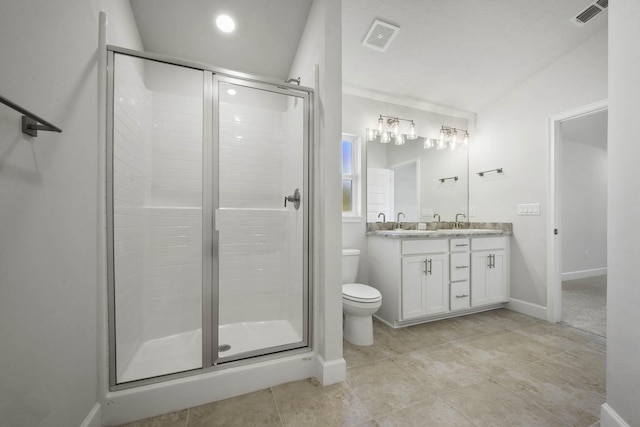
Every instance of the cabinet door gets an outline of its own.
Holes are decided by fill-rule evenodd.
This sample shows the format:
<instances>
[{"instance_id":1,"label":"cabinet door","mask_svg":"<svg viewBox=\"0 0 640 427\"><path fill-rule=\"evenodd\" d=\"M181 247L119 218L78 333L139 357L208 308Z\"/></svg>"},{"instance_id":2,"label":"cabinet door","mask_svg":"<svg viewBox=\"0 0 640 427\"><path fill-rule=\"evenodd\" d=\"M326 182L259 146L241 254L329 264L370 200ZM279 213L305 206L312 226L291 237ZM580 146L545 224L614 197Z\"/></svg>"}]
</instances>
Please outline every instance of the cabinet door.
<instances>
[{"instance_id":1,"label":"cabinet door","mask_svg":"<svg viewBox=\"0 0 640 427\"><path fill-rule=\"evenodd\" d=\"M425 302L426 300L426 290L423 283L428 264L425 256L410 256L402 258L402 271L401 306L402 319L409 319L426 315L426 310Z\"/></svg>"},{"instance_id":2,"label":"cabinet door","mask_svg":"<svg viewBox=\"0 0 640 427\"><path fill-rule=\"evenodd\" d=\"M449 282L448 255L427 255L428 268L427 273L424 277L426 292L426 314L428 315L449 312Z\"/></svg>"},{"instance_id":3,"label":"cabinet door","mask_svg":"<svg viewBox=\"0 0 640 427\"><path fill-rule=\"evenodd\" d=\"M505 252L501 250L495 251L484 251L472 252L471 272L471 306L477 306L506 301L506 269Z\"/></svg>"},{"instance_id":4,"label":"cabinet door","mask_svg":"<svg viewBox=\"0 0 640 427\"><path fill-rule=\"evenodd\" d=\"M447 255L442 254L438 255L432 255L404 257L402 261L402 304L401 311L403 320L449 311L448 270Z\"/></svg>"}]
</instances>

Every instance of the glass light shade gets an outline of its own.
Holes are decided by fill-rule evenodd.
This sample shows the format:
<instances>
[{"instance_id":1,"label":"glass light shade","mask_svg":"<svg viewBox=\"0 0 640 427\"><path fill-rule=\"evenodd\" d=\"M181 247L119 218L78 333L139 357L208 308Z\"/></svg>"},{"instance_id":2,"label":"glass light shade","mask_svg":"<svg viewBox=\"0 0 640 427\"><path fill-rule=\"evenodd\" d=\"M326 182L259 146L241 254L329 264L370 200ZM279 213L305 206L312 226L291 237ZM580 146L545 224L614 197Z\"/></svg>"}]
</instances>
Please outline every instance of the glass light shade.
<instances>
[{"instance_id":1,"label":"glass light shade","mask_svg":"<svg viewBox=\"0 0 640 427\"><path fill-rule=\"evenodd\" d=\"M367 127L366 132L366 138L367 142L370 142L375 140L377 136L377 133L375 129L368 129Z\"/></svg>"},{"instance_id":2,"label":"glass light shade","mask_svg":"<svg viewBox=\"0 0 640 427\"><path fill-rule=\"evenodd\" d=\"M378 124L377 133L378 135L382 135L383 133L383 127L384 121L381 115L378 120Z\"/></svg>"},{"instance_id":3,"label":"glass light shade","mask_svg":"<svg viewBox=\"0 0 640 427\"><path fill-rule=\"evenodd\" d=\"M393 122L393 127L392 132L394 137L397 137L399 134L400 136L400 129L398 120Z\"/></svg>"},{"instance_id":4,"label":"glass light shade","mask_svg":"<svg viewBox=\"0 0 640 427\"><path fill-rule=\"evenodd\" d=\"M423 144L423 148L426 149L430 149L434 148L436 140L436 139L425 138Z\"/></svg>"},{"instance_id":5,"label":"glass light shade","mask_svg":"<svg viewBox=\"0 0 640 427\"><path fill-rule=\"evenodd\" d=\"M466 131L463 139L463 144L466 146L468 146L469 140L469 133L467 132Z\"/></svg>"},{"instance_id":6,"label":"glass light shade","mask_svg":"<svg viewBox=\"0 0 640 427\"><path fill-rule=\"evenodd\" d=\"M415 124L412 120L409 127L409 132L407 135L407 139L409 140L413 140L417 139L417 136L415 128Z\"/></svg>"},{"instance_id":7,"label":"glass light shade","mask_svg":"<svg viewBox=\"0 0 640 427\"><path fill-rule=\"evenodd\" d=\"M446 148L446 144L445 137L446 139L445 131L444 129L441 129L440 134L436 147L437 150L443 150Z\"/></svg>"},{"instance_id":8,"label":"glass light shade","mask_svg":"<svg viewBox=\"0 0 640 427\"><path fill-rule=\"evenodd\" d=\"M399 134L394 137L394 141L395 145L401 145L405 144L405 135L403 134Z\"/></svg>"},{"instance_id":9,"label":"glass light shade","mask_svg":"<svg viewBox=\"0 0 640 427\"><path fill-rule=\"evenodd\" d=\"M389 132L382 132L380 136L380 142L383 143L389 143L391 138L391 136Z\"/></svg>"}]
</instances>

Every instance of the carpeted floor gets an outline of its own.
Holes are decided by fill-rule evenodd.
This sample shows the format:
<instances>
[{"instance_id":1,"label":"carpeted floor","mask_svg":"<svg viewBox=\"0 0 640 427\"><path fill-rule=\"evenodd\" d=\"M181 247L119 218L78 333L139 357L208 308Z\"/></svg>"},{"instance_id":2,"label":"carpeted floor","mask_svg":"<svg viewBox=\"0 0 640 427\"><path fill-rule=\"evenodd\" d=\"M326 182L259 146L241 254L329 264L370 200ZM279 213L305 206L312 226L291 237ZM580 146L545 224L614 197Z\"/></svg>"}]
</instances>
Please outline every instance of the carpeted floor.
<instances>
[{"instance_id":1,"label":"carpeted floor","mask_svg":"<svg viewBox=\"0 0 640 427\"><path fill-rule=\"evenodd\" d=\"M602 336L606 336L606 307L607 275L602 275L588 278L565 281L562 284L562 321L573 327Z\"/></svg>"}]
</instances>

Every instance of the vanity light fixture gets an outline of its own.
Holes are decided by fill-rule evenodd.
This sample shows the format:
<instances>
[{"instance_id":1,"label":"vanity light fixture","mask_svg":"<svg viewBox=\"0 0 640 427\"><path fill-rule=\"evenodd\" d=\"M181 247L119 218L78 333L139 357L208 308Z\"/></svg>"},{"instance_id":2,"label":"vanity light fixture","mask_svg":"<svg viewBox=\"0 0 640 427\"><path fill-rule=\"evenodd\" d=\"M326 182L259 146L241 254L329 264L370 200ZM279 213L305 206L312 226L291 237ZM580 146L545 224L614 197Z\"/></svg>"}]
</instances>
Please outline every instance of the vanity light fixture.
<instances>
[{"instance_id":1,"label":"vanity light fixture","mask_svg":"<svg viewBox=\"0 0 640 427\"><path fill-rule=\"evenodd\" d=\"M439 150L443 150L449 147L451 151L455 151L457 147L461 144L468 146L469 140L469 134L468 130L445 126L441 126L440 135L436 148ZM458 138L458 133L463 133L463 138L461 143Z\"/></svg>"},{"instance_id":2,"label":"vanity light fixture","mask_svg":"<svg viewBox=\"0 0 640 427\"><path fill-rule=\"evenodd\" d=\"M413 120L390 116L379 115L377 126L377 130L371 129L367 129L366 137L367 141L375 141L378 137L381 143L389 143L393 137L395 145L400 145L404 144L406 140L414 140L418 138L415 127L415 123ZM404 134L401 130L401 121L409 122L409 130Z\"/></svg>"}]
</instances>

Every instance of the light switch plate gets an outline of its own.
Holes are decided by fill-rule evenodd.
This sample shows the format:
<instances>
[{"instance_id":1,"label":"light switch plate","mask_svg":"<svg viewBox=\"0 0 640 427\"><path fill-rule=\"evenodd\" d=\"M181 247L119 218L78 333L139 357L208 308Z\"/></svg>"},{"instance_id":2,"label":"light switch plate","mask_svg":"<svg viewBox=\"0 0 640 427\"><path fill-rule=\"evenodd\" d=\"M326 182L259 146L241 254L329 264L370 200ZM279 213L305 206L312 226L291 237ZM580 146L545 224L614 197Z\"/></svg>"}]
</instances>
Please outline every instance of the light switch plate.
<instances>
[{"instance_id":1,"label":"light switch plate","mask_svg":"<svg viewBox=\"0 0 640 427\"><path fill-rule=\"evenodd\" d=\"M530 216L534 215L538 216L541 215L540 204L538 203L532 203L530 204L519 204L517 205L518 215L521 216Z\"/></svg>"}]
</instances>

